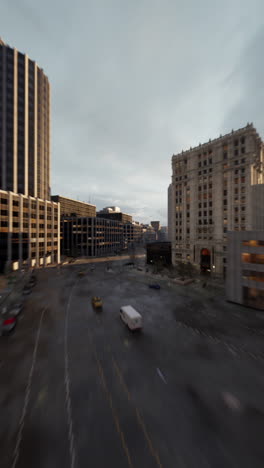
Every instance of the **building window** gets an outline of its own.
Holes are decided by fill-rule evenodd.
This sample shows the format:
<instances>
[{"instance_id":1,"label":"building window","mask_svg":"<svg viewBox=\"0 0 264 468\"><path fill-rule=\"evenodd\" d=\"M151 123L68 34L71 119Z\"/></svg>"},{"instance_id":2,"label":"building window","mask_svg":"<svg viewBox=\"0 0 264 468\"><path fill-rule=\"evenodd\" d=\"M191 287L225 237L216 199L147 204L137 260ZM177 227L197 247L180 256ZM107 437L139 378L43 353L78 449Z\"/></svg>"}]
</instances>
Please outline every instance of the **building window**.
<instances>
[{"instance_id":1,"label":"building window","mask_svg":"<svg viewBox=\"0 0 264 468\"><path fill-rule=\"evenodd\" d=\"M246 263L263 264L264 264L264 254L258 254L246 253L242 253L242 261Z\"/></svg>"},{"instance_id":2,"label":"building window","mask_svg":"<svg viewBox=\"0 0 264 468\"><path fill-rule=\"evenodd\" d=\"M263 247L264 245L264 239L263 241L259 240L245 240L247 241L242 241L242 245L245 246L252 246L254 247L259 246Z\"/></svg>"}]
</instances>

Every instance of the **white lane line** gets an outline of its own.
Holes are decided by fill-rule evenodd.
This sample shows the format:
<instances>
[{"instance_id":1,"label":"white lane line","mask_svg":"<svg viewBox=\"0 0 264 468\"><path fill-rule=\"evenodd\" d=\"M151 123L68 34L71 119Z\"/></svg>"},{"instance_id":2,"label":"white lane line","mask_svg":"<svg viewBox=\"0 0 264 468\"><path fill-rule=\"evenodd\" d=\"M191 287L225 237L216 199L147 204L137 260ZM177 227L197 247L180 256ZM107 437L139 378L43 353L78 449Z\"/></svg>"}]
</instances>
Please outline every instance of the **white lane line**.
<instances>
[{"instance_id":1,"label":"white lane line","mask_svg":"<svg viewBox=\"0 0 264 468\"><path fill-rule=\"evenodd\" d=\"M72 412L72 408L70 390L69 366L68 343L68 322L70 302L72 297L73 291L75 284L73 286L68 300L65 317L64 341L64 378L66 397L67 419L68 426L68 430L69 448L71 460L71 468L75 468L75 439L73 429Z\"/></svg>"},{"instance_id":2,"label":"white lane line","mask_svg":"<svg viewBox=\"0 0 264 468\"><path fill-rule=\"evenodd\" d=\"M166 385L167 383L167 382L165 378L159 368L157 368L157 372L159 376Z\"/></svg>"},{"instance_id":3,"label":"white lane line","mask_svg":"<svg viewBox=\"0 0 264 468\"><path fill-rule=\"evenodd\" d=\"M31 389L33 375L35 366L38 347L41 327L44 314L46 309L43 309L40 319L36 336L35 346L34 347L31 367L28 378L23 409L21 417L19 423L19 429L17 437L16 444L13 455L13 461L12 468L15 468L19 458L21 441L22 441L23 432L25 421L25 419L27 412Z\"/></svg>"}]
</instances>

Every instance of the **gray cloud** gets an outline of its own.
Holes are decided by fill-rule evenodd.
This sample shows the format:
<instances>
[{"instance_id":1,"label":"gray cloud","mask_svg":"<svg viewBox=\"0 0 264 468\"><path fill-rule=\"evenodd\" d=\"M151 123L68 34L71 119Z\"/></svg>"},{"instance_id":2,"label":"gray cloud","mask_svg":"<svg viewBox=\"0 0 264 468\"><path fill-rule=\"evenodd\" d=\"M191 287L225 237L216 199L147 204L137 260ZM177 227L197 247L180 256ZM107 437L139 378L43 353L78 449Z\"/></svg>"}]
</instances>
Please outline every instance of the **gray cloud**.
<instances>
[{"instance_id":1,"label":"gray cloud","mask_svg":"<svg viewBox=\"0 0 264 468\"><path fill-rule=\"evenodd\" d=\"M131 212L142 221L157 218L166 224L167 208L167 187L170 182L171 166L171 155L253 120L262 132L263 126L261 111L263 97L261 52L263 41L262 34L264 6L261 1L224 0L220 2L188 0L184 2L180 0L142 0L138 2L125 2L120 0L60 1L48 0L43 4L28 0L10 2L3 0L1 7L1 34L10 44L26 52L42 66L49 77L52 87L52 184L54 192L86 200L91 196L99 207L117 202L124 211Z\"/></svg>"}]
</instances>

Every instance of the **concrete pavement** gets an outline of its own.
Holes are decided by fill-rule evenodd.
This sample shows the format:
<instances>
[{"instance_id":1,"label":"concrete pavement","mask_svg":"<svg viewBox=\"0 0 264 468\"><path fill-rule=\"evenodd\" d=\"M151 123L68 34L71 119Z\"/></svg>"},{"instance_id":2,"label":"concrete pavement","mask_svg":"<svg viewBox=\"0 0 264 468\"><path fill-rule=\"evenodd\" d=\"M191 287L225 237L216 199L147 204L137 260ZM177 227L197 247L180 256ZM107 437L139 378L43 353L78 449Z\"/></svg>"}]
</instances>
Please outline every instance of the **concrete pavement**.
<instances>
[{"instance_id":1,"label":"concrete pavement","mask_svg":"<svg viewBox=\"0 0 264 468\"><path fill-rule=\"evenodd\" d=\"M15 334L0 341L1 366L0 371L1 384L0 391L1 419L0 431L1 451L1 467L106 467L223 467L262 467L264 458L262 439L264 420L262 361L262 335L252 334L245 327L259 324L256 318L245 313L241 324L241 316L245 309L224 302L220 293L211 300L209 291L198 290L197 285L184 287L172 285L166 280L160 280L161 291L148 289L149 278L143 272L128 269L119 262L108 272L104 263L97 264L93 273L87 265L87 275L80 279L77 275L80 267L73 265L60 270L50 269L38 271L38 283L28 300ZM130 303L142 313L144 324L143 333L132 334L119 319L119 307ZM228 407L222 397L223 392L229 392L239 400L241 407L236 411ZM103 312L97 314L91 307L91 295L101 295L104 300ZM240 351L244 347L248 353Z\"/></svg>"}]
</instances>

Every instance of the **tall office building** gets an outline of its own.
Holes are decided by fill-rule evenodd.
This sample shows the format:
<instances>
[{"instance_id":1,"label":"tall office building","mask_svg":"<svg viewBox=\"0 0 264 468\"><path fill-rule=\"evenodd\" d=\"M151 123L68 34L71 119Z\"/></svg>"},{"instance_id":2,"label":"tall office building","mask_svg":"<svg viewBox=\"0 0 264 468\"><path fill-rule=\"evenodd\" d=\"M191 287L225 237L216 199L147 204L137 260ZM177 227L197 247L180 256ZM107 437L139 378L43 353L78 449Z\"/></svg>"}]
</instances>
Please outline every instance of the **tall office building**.
<instances>
[{"instance_id":1,"label":"tall office building","mask_svg":"<svg viewBox=\"0 0 264 468\"><path fill-rule=\"evenodd\" d=\"M0 271L4 271L6 267L15 269L24 266L39 266L60 261L60 204L50 200L50 89L49 82L42 69L26 55L8 46L0 38Z\"/></svg>"},{"instance_id":2,"label":"tall office building","mask_svg":"<svg viewBox=\"0 0 264 468\"><path fill-rule=\"evenodd\" d=\"M29 196L36 197L46 200L50 200L50 85L47 77L39 66L25 54L22 53L6 44L0 39L0 189Z\"/></svg>"},{"instance_id":3,"label":"tall office building","mask_svg":"<svg viewBox=\"0 0 264 468\"><path fill-rule=\"evenodd\" d=\"M172 260L173 264L180 260L193 262L203 270L210 270L221 275L224 273L227 260L227 231L240 231L251 230L254 222L253 218L252 203L254 192L253 185L264 184L263 166L264 162L262 141L252 124L248 124L247 126L183 152L172 157L172 207L171 216L172 248Z\"/></svg>"}]
</instances>

